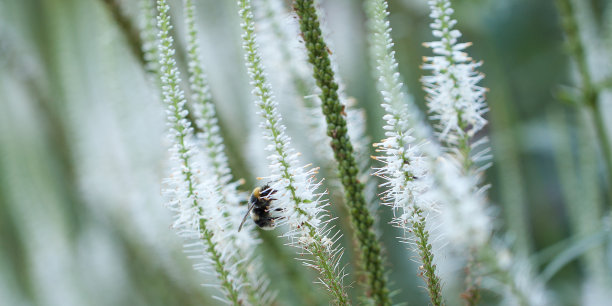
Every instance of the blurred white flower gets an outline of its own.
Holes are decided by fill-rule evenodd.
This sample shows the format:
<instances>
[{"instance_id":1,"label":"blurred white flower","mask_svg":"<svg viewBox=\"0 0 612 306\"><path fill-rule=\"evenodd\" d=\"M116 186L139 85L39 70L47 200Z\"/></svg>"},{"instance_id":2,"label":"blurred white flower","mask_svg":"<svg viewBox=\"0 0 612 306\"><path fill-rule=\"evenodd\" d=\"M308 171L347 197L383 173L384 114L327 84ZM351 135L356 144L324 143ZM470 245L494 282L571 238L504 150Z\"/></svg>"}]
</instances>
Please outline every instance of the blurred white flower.
<instances>
[{"instance_id":1,"label":"blurred white flower","mask_svg":"<svg viewBox=\"0 0 612 306\"><path fill-rule=\"evenodd\" d=\"M465 248L476 247L481 247L488 241L492 234L493 226L486 200L482 191L477 189L477 179L471 176L462 175L460 168L448 158L441 157L436 160L435 166L433 165L435 180L438 185L435 190L437 199L444 204L441 210L442 224L445 229L444 232L449 242L453 245Z\"/></svg>"},{"instance_id":2,"label":"blurred white flower","mask_svg":"<svg viewBox=\"0 0 612 306\"><path fill-rule=\"evenodd\" d=\"M536 306L553 305L551 298L545 287L543 282L535 274L528 259L522 255L514 256L506 246L506 242L498 241L491 241L491 251L496 254L495 263L498 269L492 273L500 276L496 277L486 277L482 285L493 291L500 293L504 305L532 305Z\"/></svg>"}]
</instances>

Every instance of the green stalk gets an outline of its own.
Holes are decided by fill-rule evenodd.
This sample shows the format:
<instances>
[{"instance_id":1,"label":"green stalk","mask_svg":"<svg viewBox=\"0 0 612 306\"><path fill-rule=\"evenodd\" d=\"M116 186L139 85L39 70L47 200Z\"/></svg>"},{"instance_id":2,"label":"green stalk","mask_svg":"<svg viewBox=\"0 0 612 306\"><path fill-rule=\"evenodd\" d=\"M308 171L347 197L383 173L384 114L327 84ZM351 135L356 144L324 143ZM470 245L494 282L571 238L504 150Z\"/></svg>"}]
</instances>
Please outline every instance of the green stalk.
<instances>
[{"instance_id":1,"label":"green stalk","mask_svg":"<svg viewBox=\"0 0 612 306\"><path fill-rule=\"evenodd\" d=\"M472 306L477 305L481 297L479 282L473 278L476 276L473 270L476 270L477 263L473 255L475 252L472 251L469 258L468 258L464 273L466 274L465 285L466 283L466 290L461 294L461 298L465 301L466 305Z\"/></svg>"},{"instance_id":2,"label":"green stalk","mask_svg":"<svg viewBox=\"0 0 612 306\"><path fill-rule=\"evenodd\" d=\"M432 246L429 242L429 233L426 229L426 220L421 209L415 209L417 221L413 223L413 232L417 239L416 242L420 257L423 263L422 268L422 272L423 277L426 282L431 302L433 305L438 306L443 305L443 300L441 292L441 280L436 274L436 266L433 262L434 256L432 250Z\"/></svg>"},{"instance_id":3,"label":"green stalk","mask_svg":"<svg viewBox=\"0 0 612 306\"><path fill-rule=\"evenodd\" d=\"M344 113L344 106L340 103L338 95L338 85L335 81L326 43L323 38L313 0L294 0L294 7L299 17L300 28L308 54L309 60L313 67L313 75L321 92L322 109L327 121L327 134L332 139L331 144L338 166L339 176L345 191L345 202L348 208L355 231L361 253L361 267L366 274L368 286L368 295L372 297L377 305L390 305L391 301L383 268L380 244L373 230L374 221L367 207L363 192L364 184L357 179L358 167L354 155L354 151L347 133L347 126Z\"/></svg>"},{"instance_id":4,"label":"green stalk","mask_svg":"<svg viewBox=\"0 0 612 306\"><path fill-rule=\"evenodd\" d=\"M144 51L142 49L142 41L137 27L133 24L131 19L123 12L121 8L120 1L116 0L103 0L112 16L112 17L117 23L125 37L126 40L133 54L140 63L146 68L147 64Z\"/></svg>"},{"instance_id":5,"label":"green stalk","mask_svg":"<svg viewBox=\"0 0 612 306\"><path fill-rule=\"evenodd\" d=\"M558 173L573 235L587 241L586 237L594 235L601 230L602 225L598 220L602 215L601 199L598 190L597 155L593 147L589 145L594 135L593 130L589 129L587 122L590 118L590 114L586 110L579 115L578 138L578 158L575 160L571 138L571 134L567 124L567 118L562 112L556 113L551 113L549 121L554 132L553 142L555 149L555 160ZM605 250L601 247L595 247L585 252L580 259L582 265L585 269L586 279L594 280L603 287L609 283L608 269L605 263ZM565 253L572 249L567 246ZM550 263L548 267L555 267Z\"/></svg>"},{"instance_id":6,"label":"green stalk","mask_svg":"<svg viewBox=\"0 0 612 306\"><path fill-rule=\"evenodd\" d=\"M581 79L582 101L582 105L586 106L590 112L594 121L597 137L606 166L608 182L608 200L612 202L612 150L606 128L604 115L599 104L599 96L602 88L593 82L587 62L585 47L580 36L580 28L577 20L575 16L575 10L570 0L557 0L557 4L561 17L561 23L567 38L568 51L571 57L575 60Z\"/></svg>"}]
</instances>

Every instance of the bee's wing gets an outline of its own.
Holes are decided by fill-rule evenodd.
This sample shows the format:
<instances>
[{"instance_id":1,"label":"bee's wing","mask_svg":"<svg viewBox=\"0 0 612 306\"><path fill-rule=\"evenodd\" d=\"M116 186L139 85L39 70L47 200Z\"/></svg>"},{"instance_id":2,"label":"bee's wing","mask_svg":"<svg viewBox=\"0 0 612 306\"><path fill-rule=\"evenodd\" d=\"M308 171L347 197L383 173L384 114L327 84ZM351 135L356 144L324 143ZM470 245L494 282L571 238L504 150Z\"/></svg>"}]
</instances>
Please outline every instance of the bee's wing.
<instances>
[{"instance_id":1,"label":"bee's wing","mask_svg":"<svg viewBox=\"0 0 612 306\"><path fill-rule=\"evenodd\" d=\"M238 229L238 233L240 231L247 219L247 218L254 207L255 206L255 202L251 203L251 201L249 201L250 206L249 206L248 210L245 215Z\"/></svg>"}]
</instances>

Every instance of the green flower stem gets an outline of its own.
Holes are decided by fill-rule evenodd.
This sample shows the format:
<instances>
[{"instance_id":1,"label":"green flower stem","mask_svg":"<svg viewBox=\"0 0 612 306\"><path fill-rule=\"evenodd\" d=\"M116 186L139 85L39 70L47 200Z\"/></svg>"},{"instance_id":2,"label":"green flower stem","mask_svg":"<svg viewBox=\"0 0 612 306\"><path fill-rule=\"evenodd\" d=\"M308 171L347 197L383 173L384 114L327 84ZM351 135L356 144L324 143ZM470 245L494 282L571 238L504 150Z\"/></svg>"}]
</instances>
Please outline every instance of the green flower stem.
<instances>
[{"instance_id":1,"label":"green flower stem","mask_svg":"<svg viewBox=\"0 0 612 306\"><path fill-rule=\"evenodd\" d=\"M491 139L494 152L494 162L500 173L498 187L499 185L500 198L499 202L503 205L505 223L509 232L513 233L515 237L513 248L517 254L528 254L533 251L534 245L529 219L531 207L528 206L525 187L522 183L524 170L520 154L519 136L516 127L517 123L516 113L510 100L510 96L507 77L499 65L502 61L496 58L495 52L489 51L493 57L489 62L489 80L497 80L496 84L491 84L497 89L488 96L491 105L489 115L493 137Z\"/></svg>"},{"instance_id":2,"label":"green flower stem","mask_svg":"<svg viewBox=\"0 0 612 306\"><path fill-rule=\"evenodd\" d=\"M422 274L426 282L431 302L433 305L438 306L443 305L443 301L441 291L441 280L436 274L436 266L433 262L433 258L432 246L429 242L429 233L425 228L426 224L423 212L419 209L415 209L417 221L413 223L413 232L417 239L416 243L418 248L420 257L423 263L422 268Z\"/></svg>"},{"instance_id":3,"label":"green flower stem","mask_svg":"<svg viewBox=\"0 0 612 306\"><path fill-rule=\"evenodd\" d=\"M134 55L145 68L147 65L144 52L142 49L142 41L137 26L136 28L129 17L125 15L121 8L120 1L116 0L103 0L112 16L112 17L117 23L124 34L131 51Z\"/></svg>"},{"instance_id":4,"label":"green flower stem","mask_svg":"<svg viewBox=\"0 0 612 306\"><path fill-rule=\"evenodd\" d=\"M169 105L173 113L171 117L172 119L170 123L175 131L175 140L178 145L178 149L179 157L183 165L183 173L185 176L185 181L188 185L188 197L193 199L193 206L198 208L199 216L203 215L202 209L198 202L198 198L194 186L194 178L190 166L190 151L185 142L189 129L189 124L185 124L185 101L179 85L179 73L172 55L175 53L170 35L171 23L168 13L169 7L166 0L157 0L159 14L157 18L160 29L160 45L159 49L160 59L160 79L164 89L164 99ZM212 240L213 233L207 229L205 219L201 217L199 225L200 236L204 243L213 263L215 270L228 299L235 305L240 305L238 294L229 277L229 273L226 262L215 248L215 244Z\"/></svg>"},{"instance_id":5,"label":"green flower stem","mask_svg":"<svg viewBox=\"0 0 612 306\"><path fill-rule=\"evenodd\" d=\"M468 306L473 306L477 305L481 297L478 281L474 280L474 273L472 271L476 269L477 262L473 256L474 252L471 252L470 256L466 265L465 270L466 277L465 282L466 288L465 292L461 294L461 296Z\"/></svg>"},{"instance_id":6,"label":"green flower stem","mask_svg":"<svg viewBox=\"0 0 612 306\"><path fill-rule=\"evenodd\" d=\"M366 273L370 296L374 299L377 305L391 305L389 291L386 287L386 278L384 274L381 253L381 247L373 229L374 220L367 207L363 192L364 184L357 179L358 167L354 157L353 148L347 133L347 124L343 114L344 110L339 100L337 83L335 82L327 47L323 38L313 0L294 0L294 6L299 18L300 28L308 54L309 61L313 66L313 75L321 92L322 109L327 121L327 133L332 139L331 144L335 158L338 163L339 176L345 191L346 204L349 209L352 223L356 230L355 234L360 245L362 268Z\"/></svg>"},{"instance_id":7,"label":"green flower stem","mask_svg":"<svg viewBox=\"0 0 612 306\"><path fill-rule=\"evenodd\" d=\"M599 98L601 87L596 85L592 79L588 65L586 55L585 48L580 37L579 25L574 13L574 9L570 0L557 0L557 5L561 16L562 26L567 37L568 49L569 53L574 59L577 65L578 71L582 79L581 83L582 95L582 104L588 108L593 118L599 144L605 161L608 181L608 191L609 199L612 204L612 150L606 128L604 115L600 108L599 102Z\"/></svg>"},{"instance_id":8,"label":"green flower stem","mask_svg":"<svg viewBox=\"0 0 612 306\"><path fill-rule=\"evenodd\" d=\"M323 238L314 227L307 223L305 225L309 230L310 237L314 239L315 242L310 245L310 250L316 259L316 270L323 276L324 284L332 293L335 299L333 302L336 305L350 305L348 297L341 282L334 271L339 259L338 257L334 258L330 254L329 250L327 250ZM292 197L296 199L295 190L292 190Z\"/></svg>"},{"instance_id":9,"label":"green flower stem","mask_svg":"<svg viewBox=\"0 0 612 306\"><path fill-rule=\"evenodd\" d=\"M597 150L591 145L592 141L595 137L593 130L589 128L588 121L591 117L585 112L580 114L579 143L579 155L578 164L580 169L579 176L581 177L582 189L585 196L582 201L573 203L576 208L581 209L581 213L572 214L574 218L578 218L575 232L585 235L591 235L599 231L602 226L601 222L593 222L593 220L600 220L602 215L602 197L599 191L598 177L599 165L597 158ZM610 288L612 281L609 265L606 264L606 249L602 246L597 247L586 253L584 257L586 273L596 281L604 288Z\"/></svg>"},{"instance_id":10,"label":"green flower stem","mask_svg":"<svg viewBox=\"0 0 612 306\"><path fill-rule=\"evenodd\" d=\"M217 273L218 277L221 281L221 286L226 290L226 294L227 298L231 301L233 305L241 305L243 304L238 295L237 291L230 280L229 272L226 267L226 262L221 258L221 254L215 249L215 244L212 240L213 234L210 230L207 229L205 219L201 218L200 221L200 229L201 239L205 242L206 246L206 251L209 253L213 263L214 268ZM202 214L201 208L199 213ZM193 205L196 205L195 200Z\"/></svg>"},{"instance_id":11,"label":"green flower stem","mask_svg":"<svg viewBox=\"0 0 612 306\"><path fill-rule=\"evenodd\" d=\"M586 110L579 115L578 140L578 157L576 161L573 150L571 133L567 125L567 116L562 112L549 113L551 129L555 131L552 138L555 149L555 161L572 230L575 236L584 238L595 234L601 230L601 223L593 221L601 218L602 211L600 195L598 191L599 187L597 183L598 177L597 156L595 148L588 143L594 138L594 131L590 129L587 121L591 118ZM605 251L603 247L594 247L583 254L580 260L585 270L587 279L597 281L599 285L605 286L610 283L609 269L605 263Z\"/></svg>"}]
</instances>

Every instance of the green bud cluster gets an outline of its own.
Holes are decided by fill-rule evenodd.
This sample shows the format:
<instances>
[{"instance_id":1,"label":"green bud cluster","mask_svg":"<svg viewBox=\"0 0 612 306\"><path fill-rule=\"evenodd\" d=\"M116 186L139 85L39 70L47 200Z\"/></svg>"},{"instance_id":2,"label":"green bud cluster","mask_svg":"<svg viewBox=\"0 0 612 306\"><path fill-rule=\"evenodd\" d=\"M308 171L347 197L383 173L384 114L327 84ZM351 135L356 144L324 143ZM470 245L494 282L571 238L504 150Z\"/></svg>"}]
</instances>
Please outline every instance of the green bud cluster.
<instances>
[{"instance_id":1,"label":"green bud cluster","mask_svg":"<svg viewBox=\"0 0 612 306\"><path fill-rule=\"evenodd\" d=\"M426 229L426 220L423 213L419 208L415 213L417 216L417 221L413 223L413 229L416 240L417 248L423 265L420 267L423 278L427 284L427 288L432 304L438 306L443 304L443 299L441 293L441 280L436 274L436 266L433 262L434 254L433 256L432 246L429 242L429 233Z\"/></svg>"}]
</instances>

